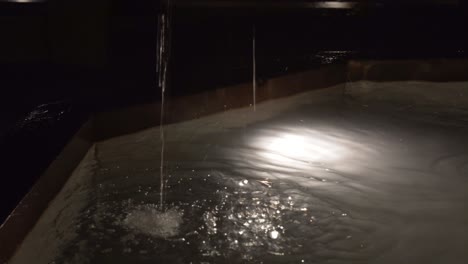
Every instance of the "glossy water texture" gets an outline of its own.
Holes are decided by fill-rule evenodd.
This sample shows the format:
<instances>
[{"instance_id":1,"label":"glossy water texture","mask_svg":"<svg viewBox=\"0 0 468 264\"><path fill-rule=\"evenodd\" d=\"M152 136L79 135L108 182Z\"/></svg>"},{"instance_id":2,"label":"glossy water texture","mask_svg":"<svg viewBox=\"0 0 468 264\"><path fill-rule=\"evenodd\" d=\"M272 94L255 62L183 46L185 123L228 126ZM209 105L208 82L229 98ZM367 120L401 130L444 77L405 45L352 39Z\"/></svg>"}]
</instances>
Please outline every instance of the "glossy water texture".
<instances>
[{"instance_id":1,"label":"glossy water texture","mask_svg":"<svg viewBox=\"0 0 468 264\"><path fill-rule=\"evenodd\" d=\"M427 113L421 120L419 112L387 111L361 104L344 102L338 93L313 92L258 105L255 114L248 108L228 111L219 114L165 127L165 205L169 209L162 215L159 210L159 182L154 180L159 176L159 127L96 144L74 174L62 193L30 235L12 263L22 263L29 258L44 262L67 263L381 263L468 263L468 129L465 119L447 124L433 121Z\"/></svg>"}]
</instances>

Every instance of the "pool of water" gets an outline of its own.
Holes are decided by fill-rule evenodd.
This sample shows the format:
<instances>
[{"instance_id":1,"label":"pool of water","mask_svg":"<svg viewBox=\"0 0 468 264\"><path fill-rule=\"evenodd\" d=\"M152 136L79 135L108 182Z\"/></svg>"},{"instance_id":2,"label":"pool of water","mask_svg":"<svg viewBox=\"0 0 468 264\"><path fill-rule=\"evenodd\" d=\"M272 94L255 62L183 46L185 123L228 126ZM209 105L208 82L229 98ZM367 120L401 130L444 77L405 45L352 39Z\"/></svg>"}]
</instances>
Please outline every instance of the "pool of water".
<instances>
[{"instance_id":1,"label":"pool of water","mask_svg":"<svg viewBox=\"0 0 468 264\"><path fill-rule=\"evenodd\" d=\"M258 104L255 113L251 107L227 111L195 120L165 126L163 175L160 170L161 152L160 131L158 127L96 143L75 171L66 185L41 218L10 263L319 263L468 263L468 136L468 123L464 114L451 115L451 122L441 122L440 113L454 113L453 107L413 105L409 108L393 104L373 104L343 98L340 86ZM162 206L160 184L162 175L164 184Z\"/></svg>"}]
</instances>

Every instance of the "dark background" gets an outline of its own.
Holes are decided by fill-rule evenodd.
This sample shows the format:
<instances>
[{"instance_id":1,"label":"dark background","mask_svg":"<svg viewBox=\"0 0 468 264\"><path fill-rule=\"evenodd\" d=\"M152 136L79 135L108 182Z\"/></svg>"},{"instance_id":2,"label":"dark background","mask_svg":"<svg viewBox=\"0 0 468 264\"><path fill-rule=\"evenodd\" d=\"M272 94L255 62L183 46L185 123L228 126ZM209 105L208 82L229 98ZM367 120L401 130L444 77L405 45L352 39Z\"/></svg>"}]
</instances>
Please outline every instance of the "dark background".
<instances>
[{"instance_id":1,"label":"dark background","mask_svg":"<svg viewBox=\"0 0 468 264\"><path fill-rule=\"evenodd\" d=\"M92 0L30 1L26 2L0 1L0 224L91 112L105 110L159 99L160 93L157 87L156 59L157 16L161 5L158 1ZM203 6L197 6L197 1L181 1L173 7L171 41L171 57L168 96L179 96L236 83L252 81L252 33L254 26L256 34L258 78L266 78L317 67L331 63L343 63L349 59L404 59L465 58L467 49L467 9L465 1L370 1L354 1L359 3L354 9L325 9L303 8L295 4L307 1L223 1L207 0Z\"/></svg>"}]
</instances>

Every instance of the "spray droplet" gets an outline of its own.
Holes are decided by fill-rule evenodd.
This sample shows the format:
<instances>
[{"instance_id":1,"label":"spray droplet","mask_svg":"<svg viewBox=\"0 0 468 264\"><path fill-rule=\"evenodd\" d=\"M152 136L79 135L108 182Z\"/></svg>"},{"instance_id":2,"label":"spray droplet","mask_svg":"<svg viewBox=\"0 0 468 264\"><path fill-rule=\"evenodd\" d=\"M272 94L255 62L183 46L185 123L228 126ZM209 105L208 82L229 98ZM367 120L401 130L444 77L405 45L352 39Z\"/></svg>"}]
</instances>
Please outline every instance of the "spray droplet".
<instances>
[{"instance_id":1,"label":"spray droplet","mask_svg":"<svg viewBox=\"0 0 468 264\"><path fill-rule=\"evenodd\" d=\"M271 234L269 234L272 239L277 239L279 236L279 232L275 230L274 230L269 233Z\"/></svg>"}]
</instances>

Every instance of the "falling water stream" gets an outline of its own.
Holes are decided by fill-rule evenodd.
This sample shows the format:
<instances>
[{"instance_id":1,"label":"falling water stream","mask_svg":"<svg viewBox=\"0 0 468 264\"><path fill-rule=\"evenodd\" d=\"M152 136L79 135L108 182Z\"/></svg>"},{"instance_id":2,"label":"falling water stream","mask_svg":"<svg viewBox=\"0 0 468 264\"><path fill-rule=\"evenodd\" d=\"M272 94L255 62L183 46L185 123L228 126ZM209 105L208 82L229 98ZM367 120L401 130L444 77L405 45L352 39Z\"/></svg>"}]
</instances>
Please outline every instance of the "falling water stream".
<instances>
[{"instance_id":1,"label":"falling water stream","mask_svg":"<svg viewBox=\"0 0 468 264\"><path fill-rule=\"evenodd\" d=\"M166 84L165 80L166 76L166 70L167 65L164 63L163 54L165 54L165 37L164 39L165 33L165 15L163 14L159 16L159 25L160 23L159 29L160 33L158 41L159 45L159 54L157 63L159 71L159 87L161 91L161 97L160 120L160 131L161 149L160 172L160 207L162 211L163 205L164 177L163 172L164 174L164 144L165 146L163 122L164 118L164 106L165 88Z\"/></svg>"},{"instance_id":2,"label":"falling water stream","mask_svg":"<svg viewBox=\"0 0 468 264\"><path fill-rule=\"evenodd\" d=\"M125 217L121 223L128 228L152 235L159 238L167 238L172 237L179 233L179 228L182 222L182 214L177 208L166 206L165 197L165 185L166 177L165 172L166 140L164 119L165 101L165 93L167 89L167 83L168 67L170 56L170 31L171 9L171 0L163 1L160 15L158 17L157 57L156 68L158 75L158 87L161 92L160 119L159 130L159 174L159 205L155 204L156 197L138 205L129 205L128 210ZM149 191L144 194L148 195ZM136 191L141 193L141 190Z\"/></svg>"},{"instance_id":3,"label":"falling water stream","mask_svg":"<svg viewBox=\"0 0 468 264\"><path fill-rule=\"evenodd\" d=\"M256 110L256 68L256 31L255 26L254 24L252 31L252 50L253 68L253 76L252 81L253 79L253 108L255 112Z\"/></svg>"},{"instance_id":4,"label":"falling water stream","mask_svg":"<svg viewBox=\"0 0 468 264\"><path fill-rule=\"evenodd\" d=\"M170 23L171 1L167 0L167 2L162 0L162 9L161 13L158 17L158 28L157 51L157 61L156 66L157 68L159 89L161 90L160 126L160 141L161 139L160 158L160 210L164 211L164 156L165 146L164 123L164 113L165 93L167 82L167 72L170 55Z\"/></svg>"}]
</instances>

